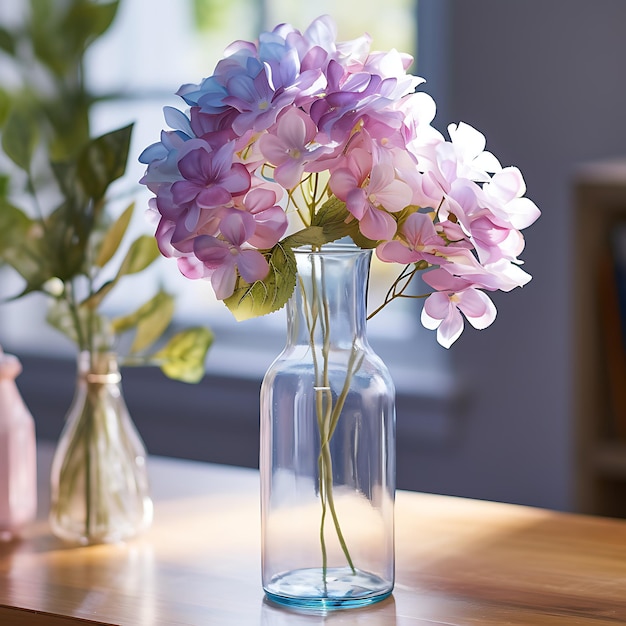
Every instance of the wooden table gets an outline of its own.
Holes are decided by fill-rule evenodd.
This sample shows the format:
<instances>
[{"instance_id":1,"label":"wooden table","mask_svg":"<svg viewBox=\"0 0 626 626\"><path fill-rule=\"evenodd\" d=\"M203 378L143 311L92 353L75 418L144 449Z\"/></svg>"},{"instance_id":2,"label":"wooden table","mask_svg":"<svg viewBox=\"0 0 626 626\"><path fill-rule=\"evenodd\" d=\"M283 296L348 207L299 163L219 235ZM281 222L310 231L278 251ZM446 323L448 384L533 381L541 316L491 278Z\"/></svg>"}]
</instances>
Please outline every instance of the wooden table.
<instances>
[{"instance_id":1,"label":"wooden table","mask_svg":"<svg viewBox=\"0 0 626 626\"><path fill-rule=\"evenodd\" d=\"M626 625L626 522L551 512L533 508L406 492L397 494L397 585L391 598L371 607L322 615L294 613L266 602L260 585L258 479L256 471L153 457L150 462L155 502L155 524L144 537L126 544L70 548L51 536L45 518L47 503L42 489L41 520L29 527L22 542L0 545L0 625L36 624L67 626L87 622L141 626L146 625L291 626L328 623L389 626L446 625ZM45 485L50 455L41 454L40 474Z\"/></svg>"}]
</instances>

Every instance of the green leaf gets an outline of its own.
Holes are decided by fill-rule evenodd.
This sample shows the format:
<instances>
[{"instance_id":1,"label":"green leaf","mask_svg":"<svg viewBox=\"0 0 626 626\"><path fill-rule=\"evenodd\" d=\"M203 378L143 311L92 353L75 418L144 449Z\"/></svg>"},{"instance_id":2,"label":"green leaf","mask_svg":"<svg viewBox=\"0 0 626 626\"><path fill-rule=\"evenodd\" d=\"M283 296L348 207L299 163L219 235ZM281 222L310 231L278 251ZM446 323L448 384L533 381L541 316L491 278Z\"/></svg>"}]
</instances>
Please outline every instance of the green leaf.
<instances>
[{"instance_id":1,"label":"green leaf","mask_svg":"<svg viewBox=\"0 0 626 626\"><path fill-rule=\"evenodd\" d=\"M52 0L30 0L30 21L27 25L29 30L28 34L34 52L37 58L55 74L61 76L68 73L69 63L76 64L76 59L66 51L70 34L59 30L60 22L59 5ZM63 32L62 37L54 33Z\"/></svg>"},{"instance_id":2,"label":"green leaf","mask_svg":"<svg viewBox=\"0 0 626 626\"><path fill-rule=\"evenodd\" d=\"M287 247L292 248L308 245L321 247L323 245L328 242L322 226L309 226L293 234L286 237L282 240L282 244Z\"/></svg>"},{"instance_id":3,"label":"green leaf","mask_svg":"<svg viewBox=\"0 0 626 626\"><path fill-rule=\"evenodd\" d=\"M345 203L333 196L322 205L313 218L312 225L297 232L285 238L282 243L286 246L293 248L305 245L321 247L326 244L348 236L362 248L374 248L378 243L365 238L358 229L358 222L347 209Z\"/></svg>"},{"instance_id":4,"label":"green leaf","mask_svg":"<svg viewBox=\"0 0 626 626\"><path fill-rule=\"evenodd\" d=\"M420 207L416 205L410 205L399 211L392 214L398 225L398 230L400 230L406 221L409 216L414 213L419 211Z\"/></svg>"},{"instance_id":5,"label":"green leaf","mask_svg":"<svg viewBox=\"0 0 626 626\"><path fill-rule=\"evenodd\" d=\"M117 279L113 279L108 281L107 281L92 295L81 302L80 305L88 308L92 310L96 309L115 286L117 283Z\"/></svg>"},{"instance_id":6,"label":"green leaf","mask_svg":"<svg viewBox=\"0 0 626 626\"><path fill-rule=\"evenodd\" d=\"M11 179L8 174L0 174L0 199L6 201L10 190L10 185Z\"/></svg>"},{"instance_id":7,"label":"green leaf","mask_svg":"<svg viewBox=\"0 0 626 626\"><path fill-rule=\"evenodd\" d=\"M108 29L118 8L119 1L105 3L88 0L69 0L62 2L55 0L31 0L31 12L30 35L37 58L59 78L73 74L72 70L78 70L87 48L94 40Z\"/></svg>"},{"instance_id":8,"label":"green leaf","mask_svg":"<svg viewBox=\"0 0 626 626\"><path fill-rule=\"evenodd\" d=\"M55 28L59 27L59 21L57 13L51 0L30 0L30 20L27 24L28 30L27 34L36 57L44 64L58 75L64 74L67 68L66 64L59 61L65 56L61 51L64 44L64 37L52 36Z\"/></svg>"},{"instance_id":9,"label":"green leaf","mask_svg":"<svg viewBox=\"0 0 626 626\"><path fill-rule=\"evenodd\" d=\"M4 126L10 112L11 108L12 100L11 96L8 92L3 89L0 89L0 127Z\"/></svg>"},{"instance_id":10,"label":"green leaf","mask_svg":"<svg viewBox=\"0 0 626 626\"><path fill-rule=\"evenodd\" d=\"M11 55L15 54L15 49L16 43L15 38L11 32L4 27L0 27L0 49L6 52Z\"/></svg>"},{"instance_id":11,"label":"green leaf","mask_svg":"<svg viewBox=\"0 0 626 626\"><path fill-rule=\"evenodd\" d=\"M354 227L351 232L350 236L355 244L359 247L363 249L373 249L378 245L378 241L371 240L366 237L362 234L358 228L358 223L354 221Z\"/></svg>"},{"instance_id":12,"label":"green leaf","mask_svg":"<svg viewBox=\"0 0 626 626\"><path fill-rule=\"evenodd\" d=\"M22 247L25 243L28 232L33 222L23 211L9 203L2 197L0 197L0 258L3 258L4 252L10 248L17 247Z\"/></svg>"},{"instance_id":13,"label":"green leaf","mask_svg":"<svg viewBox=\"0 0 626 626\"><path fill-rule=\"evenodd\" d=\"M117 251L129 224L136 204L132 202L119 217L109 229L106 233L101 244L97 257L94 263L98 267L102 267L108 263Z\"/></svg>"},{"instance_id":14,"label":"green leaf","mask_svg":"<svg viewBox=\"0 0 626 626\"><path fill-rule=\"evenodd\" d=\"M68 13L62 23L72 35L75 39L74 45L76 54L81 53L87 46L91 42L106 32L111 25L118 9L119 5L119 0L115 0L107 3L99 2L87 2L84 0L79 0L74 2Z\"/></svg>"},{"instance_id":15,"label":"green leaf","mask_svg":"<svg viewBox=\"0 0 626 626\"><path fill-rule=\"evenodd\" d=\"M130 315L117 318L112 321L113 330L117 333L123 333L137 326L136 334L130 349L130 354L135 354L149 347L161 337L169 325L173 316L175 305L175 301L173 296L161 290L156 295Z\"/></svg>"},{"instance_id":16,"label":"green leaf","mask_svg":"<svg viewBox=\"0 0 626 626\"><path fill-rule=\"evenodd\" d=\"M26 254L15 248L8 249L4 256L4 261L19 273L26 282L26 284L20 293L11 299L17 299L36 291L41 291L45 283L52 277L46 266L44 261L40 258Z\"/></svg>"},{"instance_id":17,"label":"green leaf","mask_svg":"<svg viewBox=\"0 0 626 626\"><path fill-rule=\"evenodd\" d=\"M76 205L74 198L70 198L52 212L45 221L45 234L44 241L47 247L45 253L48 265L52 275L66 281L87 272L86 261L86 251L94 224L92 211L88 210L84 205Z\"/></svg>"},{"instance_id":18,"label":"green leaf","mask_svg":"<svg viewBox=\"0 0 626 626\"><path fill-rule=\"evenodd\" d=\"M147 235L142 235L133 242L127 252L115 277L111 280L103 284L93 295L88 298L81 304L93 309L97 308L106 296L123 276L134 274L144 270L146 268L159 257L159 251L154 237Z\"/></svg>"},{"instance_id":19,"label":"green leaf","mask_svg":"<svg viewBox=\"0 0 626 626\"><path fill-rule=\"evenodd\" d=\"M345 203L332 195L319 209L314 216L311 226L322 226L324 238L324 243L328 243L352 234L357 222L347 209Z\"/></svg>"},{"instance_id":20,"label":"green leaf","mask_svg":"<svg viewBox=\"0 0 626 626\"><path fill-rule=\"evenodd\" d=\"M149 235L142 235L135 240L131 245L118 271L116 279L118 279L126 275L134 274L142 271L145 269L158 258L160 254L155 238Z\"/></svg>"},{"instance_id":21,"label":"green leaf","mask_svg":"<svg viewBox=\"0 0 626 626\"><path fill-rule=\"evenodd\" d=\"M160 361L160 366L165 375L171 378L185 382L192 383L200 382L204 374L204 366L207 353L214 340L214 335L209 329L201 327L194 327L180 332L173 336L163 348L153 356Z\"/></svg>"},{"instance_id":22,"label":"green leaf","mask_svg":"<svg viewBox=\"0 0 626 626\"><path fill-rule=\"evenodd\" d=\"M56 99L45 100L42 104L42 109L52 130L48 139L47 149L51 160L60 161L71 159L75 160L77 155L90 139L89 116L92 102L87 94L77 91L72 93L59 95Z\"/></svg>"},{"instance_id":23,"label":"green leaf","mask_svg":"<svg viewBox=\"0 0 626 626\"><path fill-rule=\"evenodd\" d=\"M132 125L130 125L103 135L90 141L80 154L78 161L77 174L84 190L90 197L96 200L104 197L108 187L111 183L121 177L125 172L132 130Z\"/></svg>"},{"instance_id":24,"label":"green leaf","mask_svg":"<svg viewBox=\"0 0 626 626\"><path fill-rule=\"evenodd\" d=\"M34 150L36 146L38 138L38 132L34 117L28 111L21 109L15 109L8 115L2 135L2 147L7 156L17 165L24 170L29 171Z\"/></svg>"},{"instance_id":25,"label":"green leaf","mask_svg":"<svg viewBox=\"0 0 626 626\"><path fill-rule=\"evenodd\" d=\"M59 187L61 194L66 198L70 198L75 201L85 198L82 187L76 173L76 164L71 161L52 161L50 164L51 170Z\"/></svg>"},{"instance_id":26,"label":"green leaf","mask_svg":"<svg viewBox=\"0 0 626 626\"><path fill-rule=\"evenodd\" d=\"M292 295L296 280L296 263L293 251L279 242L270 252L267 259L270 267L270 271L265 279L249 284L239 277L238 283L234 292L230 297L223 301L237 320L241 321L264 315L281 309Z\"/></svg>"},{"instance_id":27,"label":"green leaf","mask_svg":"<svg viewBox=\"0 0 626 626\"><path fill-rule=\"evenodd\" d=\"M27 284L19 296L38 290L52 276L45 252L45 243L42 237L41 224L31 219L22 211L8 202L4 198L0 198L0 262L6 263L12 267L23 277Z\"/></svg>"}]
</instances>

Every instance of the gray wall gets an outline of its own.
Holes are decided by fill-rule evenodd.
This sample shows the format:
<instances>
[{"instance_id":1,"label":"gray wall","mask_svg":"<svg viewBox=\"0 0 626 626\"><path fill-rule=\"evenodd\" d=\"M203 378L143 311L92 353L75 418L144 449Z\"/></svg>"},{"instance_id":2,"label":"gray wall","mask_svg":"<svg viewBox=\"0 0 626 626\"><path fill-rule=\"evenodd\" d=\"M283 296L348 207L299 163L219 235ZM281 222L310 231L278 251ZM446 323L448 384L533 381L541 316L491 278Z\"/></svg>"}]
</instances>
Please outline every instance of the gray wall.
<instances>
[{"instance_id":1,"label":"gray wall","mask_svg":"<svg viewBox=\"0 0 626 626\"><path fill-rule=\"evenodd\" d=\"M570 295L575 279L573 259L585 253L572 249L572 182L578 163L626 155L626 3L621 0L506 0L419 0L423 26L430 20L439 20L438 29L423 36L418 72L427 77L432 68L439 72L430 89L442 102L443 122L464 120L487 134L487 146L507 165L518 165L525 176L529 195L543 211L542 218L526 232L525 269L535 277L526 288L495 298L499 313L495 324L485 332L467 331L453 349L456 368L472 392L472 402L459 427L459 437L416 459L416 469L432 476L429 487L437 491L565 509L573 507L573 415L571 397L571 365L576 338L572 337ZM444 48L444 54L437 54L437 46ZM438 43L428 46L428 37Z\"/></svg>"}]
</instances>

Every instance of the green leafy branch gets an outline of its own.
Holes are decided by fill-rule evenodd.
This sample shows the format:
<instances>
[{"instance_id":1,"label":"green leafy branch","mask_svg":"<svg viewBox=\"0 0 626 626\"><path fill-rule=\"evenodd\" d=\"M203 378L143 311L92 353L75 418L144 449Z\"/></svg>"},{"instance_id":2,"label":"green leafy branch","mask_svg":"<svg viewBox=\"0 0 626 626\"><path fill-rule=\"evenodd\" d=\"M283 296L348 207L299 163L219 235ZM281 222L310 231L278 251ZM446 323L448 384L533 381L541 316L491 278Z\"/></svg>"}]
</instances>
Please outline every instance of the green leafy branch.
<instances>
[{"instance_id":1,"label":"green leafy branch","mask_svg":"<svg viewBox=\"0 0 626 626\"><path fill-rule=\"evenodd\" d=\"M129 227L135 204L131 203L111 224L104 211L105 197L110 184L121 177L125 169L132 127L128 126L89 141L76 159L52 164L62 197L60 204L47 216L32 218L23 210L5 201L0 212L0 259L11 266L24 278L25 286L17 298L37 290L52 296L53 302L47 317L48 322L75 342L80 350L100 350L110 348L112 343L124 333L134 333L127 360L131 364L158 364L168 376L194 383L202 377L205 356L213 340L213 334L206 328L187 329L173 336L165 346L150 351L169 327L174 313L174 297L162 290L132 313L110 320L100 313L100 305L123 278L142 272L160 256L154 237L142 234L131 242L116 270L111 269ZM11 136L19 141L19 136L3 134L3 146L8 156L15 154ZM100 277L104 275L113 276L105 280Z\"/></svg>"},{"instance_id":2,"label":"green leafy branch","mask_svg":"<svg viewBox=\"0 0 626 626\"><path fill-rule=\"evenodd\" d=\"M87 48L110 28L119 7L119 0L30 0L23 22L9 29L0 24L0 54L19 77L18 85L0 84L0 126L2 151L14 166L0 175L0 264L10 265L24 280L24 287L14 298L41 291L51 298L47 321L76 343L79 350L115 349L124 335L132 336L125 364L157 364L168 376L194 383L203 376L205 357L214 337L207 328L193 328L180 331L163 344L161 338L169 333L174 312L174 297L161 289L134 311L112 320L102 313L101 305L122 280L144 271L160 256L153 236L142 235L131 241L123 251L135 204L131 203L116 220L108 213L108 189L125 174L132 131L131 125L92 138L90 131L90 112L93 104L112 95L92 95L85 84L84 59Z\"/></svg>"},{"instance_id":3,"label":"green leafy branch","mask_svg":"<svg viewBox=\"0 0 626 626\"><path fill-rule=\"evenodd\" d=\"M92 105L97 101L111 96L96 96L90 93L85 84L84 57L89 47L111 27L119 8L119 0L100 1L96 0L29 0L22 21L8 28L0 23L0 52L19 78L18 84L0 84L0 124L5 125L4 132L24 137L24 125L33 130L32 120L36 120L38 132L24 148L25 153L34 145L37 136L43 136L48 154L55 160L61 160L76 153L90 137L89 115ZM17 142L11 142L19 150Z\"/></svg>"}]
</instances>

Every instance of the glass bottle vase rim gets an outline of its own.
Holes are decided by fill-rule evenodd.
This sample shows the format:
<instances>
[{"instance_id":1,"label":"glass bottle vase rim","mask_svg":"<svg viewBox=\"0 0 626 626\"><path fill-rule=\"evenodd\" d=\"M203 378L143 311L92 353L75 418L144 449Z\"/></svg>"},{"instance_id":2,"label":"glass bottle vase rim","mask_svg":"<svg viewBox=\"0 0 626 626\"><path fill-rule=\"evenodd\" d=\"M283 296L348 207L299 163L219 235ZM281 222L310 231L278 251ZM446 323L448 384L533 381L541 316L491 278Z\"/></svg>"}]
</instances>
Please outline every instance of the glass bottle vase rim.
<instances>
[{"instance_id":1,"label":"glass bottle vase rim","mask_svg":"<svg viewBox=\"0 0 626 626\"><path fill-rule=\"evenodd\" d=\"M333 254L338 255L372 255L372 249L362 248L351 242L339 241L335 241L327 243L320 247L315 247L310 245L302 246L293 249L294 254L317 255Z\"/></svg>"}]
</instances>

